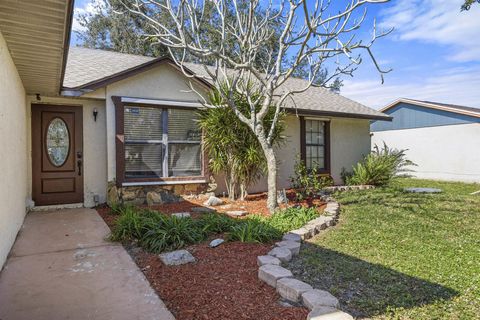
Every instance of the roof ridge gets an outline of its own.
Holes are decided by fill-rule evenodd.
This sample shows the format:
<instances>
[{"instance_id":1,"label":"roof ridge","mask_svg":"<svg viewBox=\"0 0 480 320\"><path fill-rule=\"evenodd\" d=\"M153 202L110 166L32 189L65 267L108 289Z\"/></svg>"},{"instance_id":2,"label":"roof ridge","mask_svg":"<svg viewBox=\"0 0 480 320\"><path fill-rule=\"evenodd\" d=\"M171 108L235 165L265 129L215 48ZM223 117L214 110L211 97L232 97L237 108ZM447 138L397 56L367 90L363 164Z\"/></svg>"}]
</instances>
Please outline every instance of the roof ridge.
<instances>
[{"instance_id":1,"label":"roof ridge","mask_svg":"<svg viewBox=\"0 0 480 320\"><path fill-rule=\"evenodd\" d=\"M118 51L105 49L95 48L86 47L76 45L78 46L71 46L70 45L69 50L73 49L74 50L80 49L81 50L85 50L99 52L117 55L122 56L127 56L140 58L152 60L160 57L154 57L138 54L120 52Z\"/></svg>"}]
</instances>

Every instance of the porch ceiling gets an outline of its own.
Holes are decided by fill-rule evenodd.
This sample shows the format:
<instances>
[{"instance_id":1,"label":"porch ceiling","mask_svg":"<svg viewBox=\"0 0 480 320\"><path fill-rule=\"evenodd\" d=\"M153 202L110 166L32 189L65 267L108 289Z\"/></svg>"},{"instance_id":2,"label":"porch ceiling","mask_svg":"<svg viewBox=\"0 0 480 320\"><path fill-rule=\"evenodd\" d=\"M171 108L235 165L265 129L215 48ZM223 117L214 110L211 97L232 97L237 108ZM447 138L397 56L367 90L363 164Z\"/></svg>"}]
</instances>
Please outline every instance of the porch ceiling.
<instances>
[{"instance_id":1,"label":"porch ceiling","mask_svg":"<svg viewBox=\"0 0 480 320\"><path fill-rule=\"evenodd\" d=\"M68 49L74 0L47 0L43 1L33 0L0 0L0 31L4 37L11 55L28 94L58 95L62 84L65 64Z\"/></svg>"}]
</instances>

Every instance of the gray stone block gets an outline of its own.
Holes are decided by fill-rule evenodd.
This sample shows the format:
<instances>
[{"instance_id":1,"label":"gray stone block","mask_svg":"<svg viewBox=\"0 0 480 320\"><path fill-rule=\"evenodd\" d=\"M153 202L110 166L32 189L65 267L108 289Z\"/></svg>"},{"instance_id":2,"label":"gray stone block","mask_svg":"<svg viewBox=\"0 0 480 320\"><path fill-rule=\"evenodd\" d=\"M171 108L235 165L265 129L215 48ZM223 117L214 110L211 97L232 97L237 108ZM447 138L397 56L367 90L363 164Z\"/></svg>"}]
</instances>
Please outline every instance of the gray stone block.
<instances>
[{"instance_id":1,"label":"gray stone block","mask_svg":"<svg viewBox=\"0 0 480 320\"><path fill-rule=\"evenodd\" d=\"M167 252L169 253L164 253L159 255L160 260L166 265L183 265L181 264L191 263L196 261L194 257L186 250L176 250L178 251Z\"/></svg>"},{"instance_id":2,"label":"gray stone block","mask_svg":"<svg viewBox=\"0 0 480 320\"><path fill-rule=\"evenodd\" d=\"M327 228L327 224L326 222L327 220L325 216L322 216L320 217L310 221L308 224L309 225L314 226L316 234L317 233L318 233L322 230Z\"/></svg>"},{"instance_id":3,"label":"gray stone block","mask_svg":"<svg viewBox=\"0 0 480 320\"><path fill-rule=\"evenodd\" d=\"M441 189L433 188L405 188L404 191L414 193L441 193L442 191Z\"/></svg>"},{"instance_id":4,"label":"gray stone block","mask_svg":"<svg viewBox=\"0 0 480 320\"><path fill-rule=\"evenodd\" d=\"M293 277L293 274L289 270L277 265L269 264L260 267L258 272L258 276L260 280L265 282L269 285L273 287L276 287L277 281L280 279L285 278L289 278Z\"/></svg>"},{"instance_id":5,"label":"gray stone block","mask_svg":"<svg viewBox=\"0 0 480 320\"><path fill-rule=\"evenodd\" d=\"M300 251L301 243L293 241L280 241L282 242L277 242L276 245L278 247L283 247L289 249L291 252L292 256L298 255Z\"/></svg>"},{"instance_id":6,"label":"gray stone block","mask_svg":"<svg viewBox=\"0 0 480 320\"><path fill-rule=\"evenodd\" d=\"M307 319L308 320L353 320L354 318L350 315L335 308L325 306L321 306L314 309L308 314Z\"/></svg>"},{"instance_id":7,"label":"gray stone block","mask_svg":"<svg viewBox=\"0 0 480 320\"><path fill-rule=\"evenodd\" d=\"M248 212L247 211L239 210L234 210L232 211L227 211L226 214L237 217L244 216L248 214Z\"/></svg>"},{"instance_id":8,"label":"gray stone block","mask_svg":"<svg viewBox=\"0 0 480 320\"><path fill-rule=\"evenodd\" d=\"M292 255L291 251L287 248L283 247L276 247L269 252L268 255L273 256L277 258L282 262L288 262L292 259Z\"/></svg>"},{"instance_id":9,"label":"gray stone block","mask_svg":"<svg viewBox=\"0 0 480 320\"><path fill-rule=\"evenodd\" d=\"M221 205L223 204L223 200L214 196L210 196L207 201L206 200L203 204L207 206L216 206Z\"/></svg>"},{"instance_id":10,"label":"gray stone block","mask_svg":"<svg viewBox=\"0 0 480 320\"><path fill-rule=\"evenodd\" d=\"M339 303L338 299L326 291L317 289L313 289L305 292L302 295L302 301L303 305L311 310L317 307L326 306L334 308L339 308Z\"/></svg>"},{"instance_id":11,"label":"gray stone block","mask_svg":"<svg viewBox=\"0 0 480 320\"><path fill-rule=\"evenodd\" d=\"M304 226L304 228L310 231L310 233L311 237L315 236L318 232L316 226L317 225L311 224L310 223Z\"/></svg>"},{"instance_id":12,"label":"gray stone block","mask_svg":"<svg viewBox=\"0 0 480 320\"><path fill-rule=\"evenodd\" d=\"M215 212L215 210L207 207L195 207L191 208L191 211L197 213L211 213Z\"/></svg>"},{"instance_id":13,"label":"gray stone block","mask_svg":"<svg viewBox=\"0 0 480 320\"><path fill-rule=\"evenodd\" d=\"M311 232L312 231L303 227L298 229L290 231L290 233L299 235L301 238L303 240L311 238L313 236Z\"/></svg>"},{"instance_id":14,"label":"gray stone block","mask_svg":"<svg viewBox=\"0 0 480 320\"><path fill-rule=\"evenodd\" d=\"M302 239L301 238L298 234L290 233L291 232L287 233L283 236L282 240L286 241L290 241L301 242Z\"/></svg>"},{"instance_id":15,"label":"gray stone block","mask_svg":"<svg viewBox=\"0 0 480 320\"><path fill-rule=\"evenodd\" d=\"M258 266L262 266L267 264L280 265L281 263L281 261L277 258L273 256L269 255L264 255L262 256L258 256L257 258L257 262Z\"/></svg>"},{"instance_id":16,"label":"gray stone block","mask_svg":"<svg viewBox=\"0 0 480 320\"><path fill-rule=\"evenodd\" d=\"M299 280L292 278L282 278L277 281L276 289L279 294L284 298L291 301L296 302L300 302L302 294L305 292L314 289L310 285Z\"/></svg>"}]
</instances>

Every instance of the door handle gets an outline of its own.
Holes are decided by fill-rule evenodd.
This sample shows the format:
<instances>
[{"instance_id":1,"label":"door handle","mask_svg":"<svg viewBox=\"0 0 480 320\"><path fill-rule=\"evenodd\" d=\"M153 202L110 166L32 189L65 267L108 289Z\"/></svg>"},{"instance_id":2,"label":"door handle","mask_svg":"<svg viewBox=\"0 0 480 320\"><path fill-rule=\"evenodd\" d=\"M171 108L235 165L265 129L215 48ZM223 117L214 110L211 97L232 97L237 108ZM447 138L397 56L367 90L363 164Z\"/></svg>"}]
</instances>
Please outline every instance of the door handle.
<instances>
[{"instance_id":1,"label":"door handle","mask_svg":"<svg viewBox=\"0 0 480 320\"><path fill-rule=\"evenodd\" d=\"M77 152L77 160L78 158L77 162L78 172L78 176L81 176L82 174L82 152Z\"/></svg>"}]
</instances>

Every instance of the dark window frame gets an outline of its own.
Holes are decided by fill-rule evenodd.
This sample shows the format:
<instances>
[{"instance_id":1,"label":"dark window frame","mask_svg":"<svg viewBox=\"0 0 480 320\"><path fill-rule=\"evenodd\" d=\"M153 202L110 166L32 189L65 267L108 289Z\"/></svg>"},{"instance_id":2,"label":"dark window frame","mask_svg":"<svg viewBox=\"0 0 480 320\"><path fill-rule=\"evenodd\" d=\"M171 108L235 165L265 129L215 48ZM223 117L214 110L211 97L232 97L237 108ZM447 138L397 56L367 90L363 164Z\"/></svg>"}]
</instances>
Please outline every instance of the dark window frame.
<instances>
[{"instance_id":1,"label":"dark window frame","mask_svg":"<svg viewBox=\"0 0 480 320\"><path fill-rule=\"evenodd\" d=\"M315 119L314 117L310 117L300 116L300 158L306 166L306 150L307 146L306 139L306 120L320 121L324 123L324 154L325 168L319 168L318 173L322 174L326 174L331 175L330 147L331 143L330 138L330 121L323 119Z\"/></svg>"},{"instance_id":2,"label":"dark window frame","mask_svg":"<svg viewBox=\"0 0 480 320\"><path fill-rule=\"evenodd\" d=\"M138 103L127 103L122 101L122 97L118 96L111 96L115 107L115 129L116 133L115 137L116 153L116 183L119 188L125 183L133 183L141 185L142 183L175 184L180 184L194 181L199 183L208 182L208 177L210 174L208 170L206 153L203 148L202 139L200 140L201 154L201 174L197 176L156 177L141 178L137 177L126 177L125 172L125 139L124 116L124 109L126 106L137 107L145 107L162 109L168 113L168 109L185 109L192 110L192 107L172 106L154 104ZM166 170L168 175L168 158L163 160L163 170ZM168 125L166 117L162 117L163 125ZM173 143L176 141L168 141ZM164 156L168 156L168 152ZM166 145L168 149L168 142Z\"/></svg>"}]
</instances>

